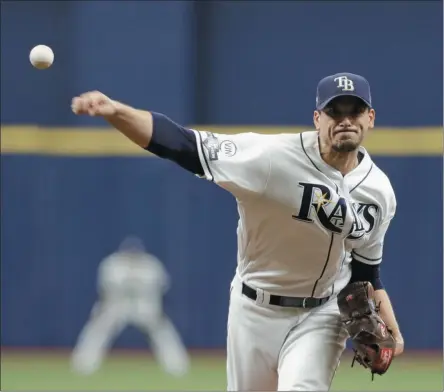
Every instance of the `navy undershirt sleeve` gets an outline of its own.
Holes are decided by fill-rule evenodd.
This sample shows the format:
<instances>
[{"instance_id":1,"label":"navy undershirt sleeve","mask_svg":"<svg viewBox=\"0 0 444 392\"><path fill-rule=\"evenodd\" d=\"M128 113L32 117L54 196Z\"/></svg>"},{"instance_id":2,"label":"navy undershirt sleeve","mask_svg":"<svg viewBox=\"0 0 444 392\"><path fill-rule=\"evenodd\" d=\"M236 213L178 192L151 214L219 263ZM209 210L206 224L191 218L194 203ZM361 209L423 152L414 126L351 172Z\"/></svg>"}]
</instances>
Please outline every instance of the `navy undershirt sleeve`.
<instances>
[{"instance_id":1,"label":"navy undershirt sleeve","mask_svg":"<svg viewBox=\"0 0 444 392\"><path fill-rule=\"evenodd\" d=\"M352 271L352 275L350 281L350 283L361 281L367 281L371 282L375 290L384 289L384 286L381 280L380 275L380 265L372 265L366 264L352 258L351 267Z\"/></svg>"},{"instance_id":2,"label":"navy undershirt sleeve","mask_svg":"<svg viewBox=\"0 0 444 392\"><path fill-rule=\"evenodd\" d=\"M204 176L204 171L200 162L196 142L196 137L193 131L177 124L165 115L151 111L153 118L153 134L150 143L145 149L162 158L170 160L176 163L185 169L200 176Z\"/></svg>"}]
</instances>

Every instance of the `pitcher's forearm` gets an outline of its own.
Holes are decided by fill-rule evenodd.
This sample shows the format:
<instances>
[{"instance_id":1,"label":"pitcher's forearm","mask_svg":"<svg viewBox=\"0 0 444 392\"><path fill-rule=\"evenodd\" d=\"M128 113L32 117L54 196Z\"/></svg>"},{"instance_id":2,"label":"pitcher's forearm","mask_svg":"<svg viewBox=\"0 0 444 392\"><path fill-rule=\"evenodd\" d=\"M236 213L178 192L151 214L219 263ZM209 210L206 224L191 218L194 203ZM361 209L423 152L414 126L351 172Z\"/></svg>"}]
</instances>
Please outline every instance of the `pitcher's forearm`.
<instances>
[{"instance_id":1,"label":"pitcher's forearm","mask_svg":"<svg viewBox=\"0 0 444 392\"><path fill-rule=\"evenodd\" d=\"M197 139L198 132L181 126L163 114L145 110L141 110L111 99L99 91L91 91L73 98L71 105L72 111L78 115L101 116L113 127L139 146L162 158L171 160L194 174L201 176L205 175L199 156L198 144L202 144L201 138Z\"/></svg>"},{"instance_id":2,"label":"pitcher's forearm","mask_svg":"<svg viewBox=\"0 0 444 392\"><path fill-rule=\"evenodd\" d=\"M397 340L402 338L402 336L395 315L391 302L387 293L384 289L375 291L375 301L378 306L380 303L380 315L381 317L387 325L390 330L392 330L394 336Z\"/></svg>"},{"instance_id":3,"label":"pitcher's forearm","mask_svg":"<svg viewBox=\"0 0 444 392\"><path fill-rule=\"evenodd\" d=\"M153 132L153 119L151 114L149 111L139 110L116 101L113 101L116 109L115 113L109 116L104 116L105 120L111 125L131 140L142 148L146 148L149 144L151 140Z\"/></svg>"}]
</instances>

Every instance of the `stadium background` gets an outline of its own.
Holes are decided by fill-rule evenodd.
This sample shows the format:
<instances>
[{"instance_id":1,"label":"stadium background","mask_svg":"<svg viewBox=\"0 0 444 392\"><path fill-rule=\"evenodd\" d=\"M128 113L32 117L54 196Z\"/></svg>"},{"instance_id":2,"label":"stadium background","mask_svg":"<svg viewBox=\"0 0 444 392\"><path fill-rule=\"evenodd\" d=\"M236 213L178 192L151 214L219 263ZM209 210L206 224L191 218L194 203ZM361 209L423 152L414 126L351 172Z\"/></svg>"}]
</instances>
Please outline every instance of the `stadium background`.
<instances>
[{"instance_id":1,"label":"stadium background","mask_svg":"<svg viewBox=\"0 0 444 392\"><path fill-rule=\"evenodd\" d=\"M336 388L352 390L442 390L442 236L442 84L442 2L409 2L175 2L1 2L1 116L2 130L1 251L2 263L1 286L2 389L179 389L224 389L224 357L205 350L224 350L229 283L235 270L237 212L233 198L220 189L134 147L100 120L74 116L70 110L71 97L94 88L131 105L164 113L181 123L228 133L250 130L265 132L290 132L311 128L316 82L327 74L346 71L365 75L371 83L378 128L366 143L378 165L389 174L398 197L398 211L387 238L382 272L405 336L407 355L394 364L393 372L371 384L364 370L340 368ZM165 306L189 348L194 350L194 368L186 380L170 380L145 356L146 342L131 327L116 340L115 349L142 349L115 353L96 376L81 380L68 372L66 358L88 316L96 294L95 282L97 265L128 233L140 236L149 250L163 260L174 281ZM29 50L38 43L53 47L56 61L49 71L36 71L28 61Z\"/></svg>"}]
</instances>

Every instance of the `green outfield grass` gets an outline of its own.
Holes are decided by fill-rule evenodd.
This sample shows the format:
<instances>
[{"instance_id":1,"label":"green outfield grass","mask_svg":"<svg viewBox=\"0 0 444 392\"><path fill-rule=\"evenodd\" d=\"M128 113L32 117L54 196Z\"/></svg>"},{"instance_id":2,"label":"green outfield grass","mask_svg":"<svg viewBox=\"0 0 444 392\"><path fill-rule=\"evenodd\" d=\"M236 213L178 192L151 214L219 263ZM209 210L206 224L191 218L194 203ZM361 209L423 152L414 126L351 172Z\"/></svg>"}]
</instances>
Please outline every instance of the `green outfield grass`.
<instances>
[{"instance_id":1,"label":"green outfield grass","mask_svg":"<svg viewBox=\"0 0 444 392\"><path fill-rule=\"evenodd\" d=\"M83 377L70 372L68 355L61 353L31 353L2 351L1 366L1 391L43 390L48 391L120 391L183 390L206 391L225 390L225 365L223 356L213 355L193 355L191 372L183 378L172 378L164 373L149 355L139 353L111 354L99 371L91 376ZM375 381L371 382L369 373L359 366L350 369L351 358L347 356L343 358L333 385L333 391L443 391L443 378L442 355L407 355L402 359L393 362L390 372L383 376L375 376Z\"/></svg>"}]
</instances>

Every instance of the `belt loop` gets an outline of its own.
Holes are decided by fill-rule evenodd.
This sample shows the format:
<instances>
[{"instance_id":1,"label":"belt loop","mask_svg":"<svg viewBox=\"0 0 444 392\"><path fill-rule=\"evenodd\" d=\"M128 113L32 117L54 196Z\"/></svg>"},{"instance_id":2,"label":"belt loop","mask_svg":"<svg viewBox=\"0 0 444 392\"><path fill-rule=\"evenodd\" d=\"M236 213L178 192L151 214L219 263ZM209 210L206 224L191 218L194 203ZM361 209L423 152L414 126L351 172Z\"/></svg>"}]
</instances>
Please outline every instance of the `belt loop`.
<instances>
[{"instance_id":1,"label":"belt loop","mask_svg":"<svg viewBox=\"0 0 444 392\"><path fill-rule=\"evenodd\" d=\"M264 290L257 288L256 291L256 304L261 305L264 303L265 295L265 294Z\"/></svg>"},{"instance_id":2,"label":"belt loop","mask_svg":"<svg viewBox=\"0 0 444 392\"><path fill-rule=\"evenodd\" d=\"M270 294L262 289L257 288L256 291L256 304L261 305L268 305L270 302Z\"/></svg>"},{"instance_id":3,"label":"belt loop","mask_svg":"<svg viewBox=\"0 0 444 392\"><path fill-rule=\"evenodd\" d=\"M306 309L304 308L306 308L306 304L307 298L305 297L304 299L303 297L302 308Z\"/></svg>"}]
</instances>

